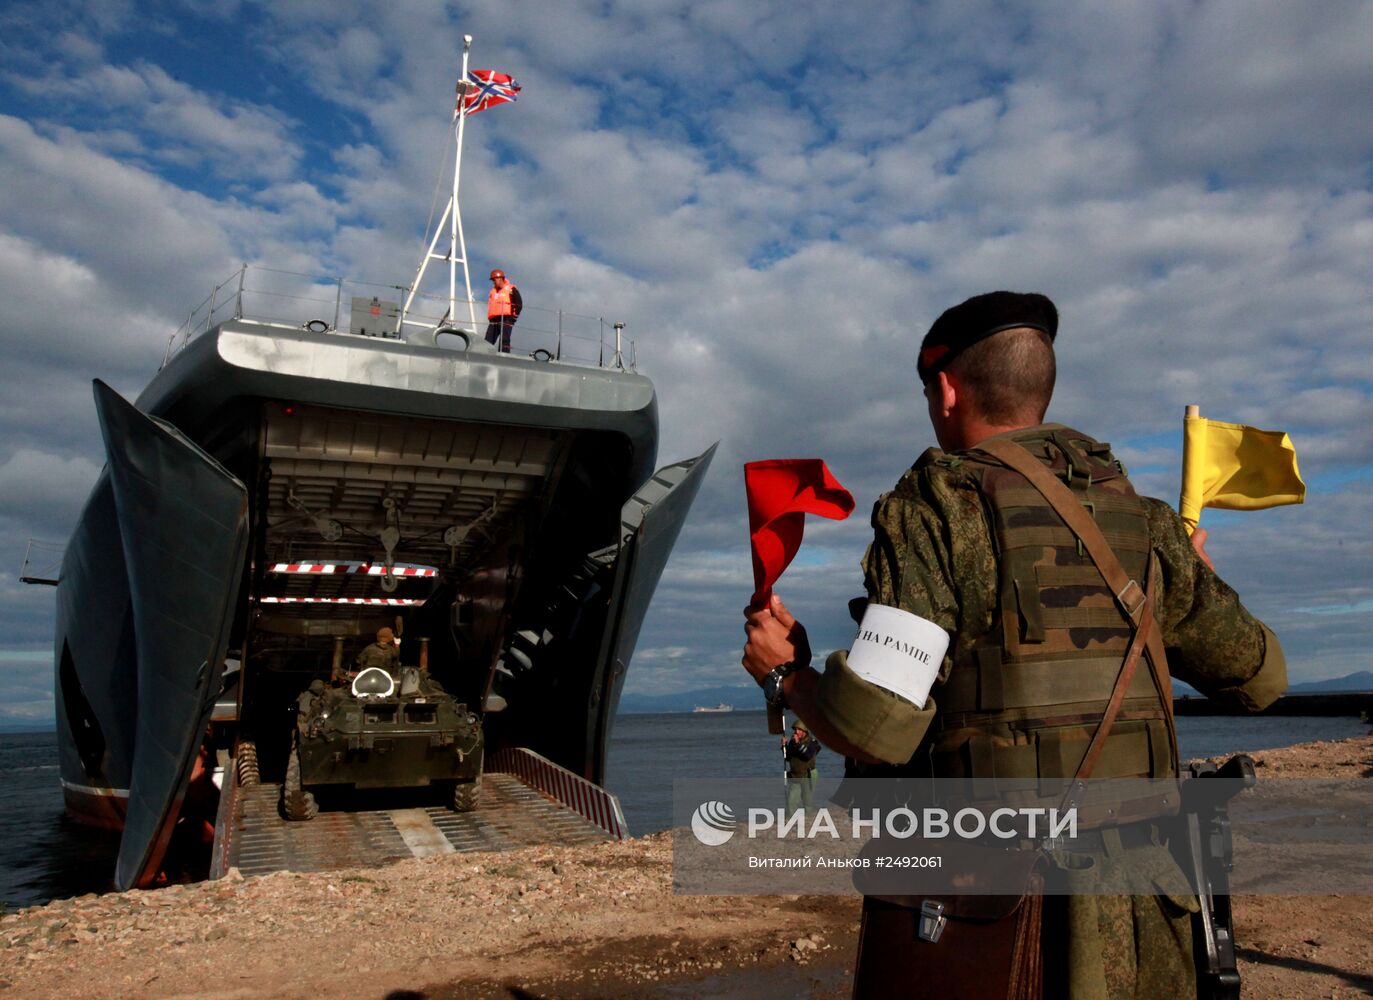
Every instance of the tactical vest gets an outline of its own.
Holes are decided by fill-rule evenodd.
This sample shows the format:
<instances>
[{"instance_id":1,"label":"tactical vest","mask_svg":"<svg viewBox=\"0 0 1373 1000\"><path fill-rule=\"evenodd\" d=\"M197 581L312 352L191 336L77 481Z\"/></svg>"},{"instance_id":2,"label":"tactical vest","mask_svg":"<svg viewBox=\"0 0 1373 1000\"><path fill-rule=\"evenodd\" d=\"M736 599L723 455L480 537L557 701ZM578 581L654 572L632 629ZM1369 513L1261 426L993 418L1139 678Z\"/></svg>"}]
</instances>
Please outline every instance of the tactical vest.
<instances>
[{"instance_id":1,"label":"tactical vest","mask_svg":"<svg viewBox=\"0 0 1373 1000\"><path fill-rule=\"evenodd\" d=\"M978 480L999 569L997 611L989 633L972 644L959 644L948 680L931 691L940 711L916 758L928 754L929 772L938 777L973 779L975 796L997 796L997 779L1072 779L1109 701L1134 630L1094 562L1043 494L1019 473L975 449L944 460L960 464ZM1128 576L1143 585L1151 546L1146 509L1107 446L1069 428L1048 424L1011 437L1052 470L1093 517ZM1125 691L1125 699L1096 763L1092 778L1168 778L1177 774L1176 738L1169 709L1152 670L1143 659ZM1176 809L1176 805L1154 799L1117 803L1109 817L1122 823ZM1166 692L1166 664L1157 664Z\"/></svg>"},{"instance_id":2,"label":"tactical vest","mask_svg":"<svg viewBox=\"0 0 1373 1000\"><path fill-rule=\"evenodd\" d=\"M816 769L816 757L812 756L808 761L800 756L793 754L793 744L789 741L786 746L786 761L788 775L794 777L803 777Z\"/></svg>"}]
</instances>

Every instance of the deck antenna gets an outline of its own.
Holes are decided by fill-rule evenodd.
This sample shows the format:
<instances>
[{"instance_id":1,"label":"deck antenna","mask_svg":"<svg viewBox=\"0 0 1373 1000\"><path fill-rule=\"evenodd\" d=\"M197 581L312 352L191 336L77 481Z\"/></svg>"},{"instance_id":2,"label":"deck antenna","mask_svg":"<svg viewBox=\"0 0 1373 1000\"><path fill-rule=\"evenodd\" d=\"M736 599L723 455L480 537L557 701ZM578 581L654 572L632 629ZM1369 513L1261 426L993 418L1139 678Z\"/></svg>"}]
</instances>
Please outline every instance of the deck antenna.
<instances>
[{"instance_id":1,"label":"deck antenna","mask_svg":"<svg viewBox=\"0 0 1373 1000\"><path fill-rule=\"evenodd\" d=\"M437 326L456 324L457 290L456 282L457 266L462 266L469 316L470 328L475 336L477 329L475 306L472 295L468 261L459 205L460 177L465 121L467 114L465 97L469 87L469 55L473 36L464 34L462 72L457 87L457 98L454 116L456 127L456 150L452 192L449 202L434 231L427 250L419 266L402 311L401 325L426 326L430 324L406 319L430 260L447 260L449 265L449 284L448 311ZM449 236L449 245L446 255L434 252L447 225Z\"/></svg>"}]
</instances>

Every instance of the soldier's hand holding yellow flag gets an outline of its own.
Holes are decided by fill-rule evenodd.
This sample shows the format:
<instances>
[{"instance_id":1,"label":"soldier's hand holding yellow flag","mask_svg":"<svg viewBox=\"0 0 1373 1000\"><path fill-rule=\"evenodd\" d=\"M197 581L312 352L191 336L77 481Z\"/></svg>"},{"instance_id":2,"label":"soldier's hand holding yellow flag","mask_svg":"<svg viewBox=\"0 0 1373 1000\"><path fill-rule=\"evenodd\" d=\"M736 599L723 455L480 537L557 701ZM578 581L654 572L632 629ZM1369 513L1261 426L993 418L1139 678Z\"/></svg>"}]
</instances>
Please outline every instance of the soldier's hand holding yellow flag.
<instances>
[{"instance_id":1,"label":"soldier's hand holding yellow flag","mask_svg":"<svg viewBox=\"0 0 1373 1000\"><path fill-rule=\"evenodd\" d=\"M1288 434L1201 418L1196 406L1189 406L1185 417L1182 483L1179 512L1190 533L1196 529L1201 510L1206 507L1236 510L1253 510L1304 502L1305 487L1297 468L1295 451Z\"/></svg>"}]
</instances>

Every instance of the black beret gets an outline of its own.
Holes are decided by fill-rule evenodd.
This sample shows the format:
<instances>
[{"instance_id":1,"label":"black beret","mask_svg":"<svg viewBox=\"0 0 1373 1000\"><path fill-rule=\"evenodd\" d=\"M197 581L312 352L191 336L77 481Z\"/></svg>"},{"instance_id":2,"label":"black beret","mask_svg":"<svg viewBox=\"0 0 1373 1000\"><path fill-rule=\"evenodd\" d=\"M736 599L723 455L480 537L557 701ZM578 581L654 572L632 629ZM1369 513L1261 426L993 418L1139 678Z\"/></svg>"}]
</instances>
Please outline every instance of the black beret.
<instances>
[{"instance_id":1,"label":"black beret","mask_svg":"<svg viewBox=\"0 0 1373 1000\"><path fill-rule=\"evenodd\" d=\"M969 346L1002 331L1015 328L1030 328L1044 331L1053 342L1058 324L1058 313L1052 301L1042 294L995 291L973 297L945 311L934 323L922 342L918 362L918 375L925 384Z\"/></svg>"}]
</instances>

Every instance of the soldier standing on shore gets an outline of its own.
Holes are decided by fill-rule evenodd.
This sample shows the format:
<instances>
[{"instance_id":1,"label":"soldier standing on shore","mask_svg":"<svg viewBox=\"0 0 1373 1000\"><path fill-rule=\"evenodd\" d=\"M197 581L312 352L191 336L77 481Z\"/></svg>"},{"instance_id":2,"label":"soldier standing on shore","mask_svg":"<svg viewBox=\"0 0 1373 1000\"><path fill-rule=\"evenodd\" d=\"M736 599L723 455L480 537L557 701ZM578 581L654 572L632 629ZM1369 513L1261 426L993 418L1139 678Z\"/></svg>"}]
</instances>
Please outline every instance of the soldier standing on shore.
<instances>
[{"instance_id":1,"label":"soldier standing on shore","mask_svg":"<svg viewBox=\"0 0 1373 1000\"><path fill-rule=\"evenodd\" d=\"M1161 501L1137 497L1109 447L1074 429L1042 422L1054 387L1057 310L1044 295L995 292L971 299L941 314L923 340L917 365L939 450L930 449L873 508L874 537L863 562L868 605L897 610L947 632L951 642L922 704L851 668L846 651L832 653L822 674L811 667L806 632L775 595L769 607L748 609L743 664L756 681L779 672L783 699L827 746L849 758L846 773L953 777L1074 776L1097 727L1062 724L1070 703L1099 717L1123 694L1130 721L1106 730L1095 777L1177 774L1169 672L1218 701L1258 712L1286 689L1286 665L1275 635L1247 611L1206 560L1200 529L1190 540L1177 513ZM1195 899L1159 896L1068 896L1045 899L1042 934L1043 996L1100 998L1196 995L1189 922ZM916 910L868 898L855 973L858 997L902 996L938 963L962 963L961 975L989 979L999 974L990 964L919 939ZM1155 865L1173 865L1149 816L1115 829L1108 843L1115 852L1148 854ZM1085 557L1082 543L1092 531L1109 539L1103 559ZM1141 666L1127 690L1115 684L1133 655ZM1108 587L1106 562L1128 575L1128 588Z\"/></svg>"},{"instance_id":2,"label":"soldier standing on shore","mask_svg":"<svg viewBox=\"0 0 1373 1000\"><path fill-rule=\"evenodd\" d=\"M816 758L822 746L809 732L805 723L799 718L793 722L791 739L783 738L784 757L786 764L786 810L788 815L794 814L798 808L803 808L808 814L813 808L813 793L817 777Z\"/></svg>"}]
</instances>

